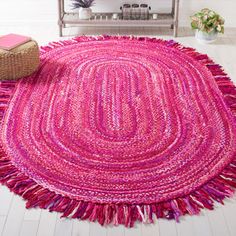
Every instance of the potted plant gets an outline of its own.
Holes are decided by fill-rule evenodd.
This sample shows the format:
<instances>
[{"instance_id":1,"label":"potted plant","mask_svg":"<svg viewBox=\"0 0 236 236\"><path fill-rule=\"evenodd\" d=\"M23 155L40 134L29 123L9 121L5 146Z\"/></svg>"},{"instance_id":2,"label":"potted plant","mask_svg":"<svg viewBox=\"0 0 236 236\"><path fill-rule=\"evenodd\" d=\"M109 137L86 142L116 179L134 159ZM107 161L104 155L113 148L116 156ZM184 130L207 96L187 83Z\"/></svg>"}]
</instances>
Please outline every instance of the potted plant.
<instances>
[{"instance_id":1,"label":"potted plant","mask_svg":"<svg viewBox=\"0 0 236 236\"><path fill-rule=\"evenodd\" d=\"M87 20L91 18L92 14L92 9L90 8L94 3L95 0L72 0L72 3L73 9L78 9L79 17L79 19Z\"/></svg>"},{"instance_id":2,"label":"potted plant","mask_svg":"<svg viewBox=\"0 0 236 236\"><path fill-rule=\"evenodd\" d=\"M198 12L192 16L191 17L191 27L196 30L195 35L196 38L200 41L204 43L210 43L216 40L218 33L224 33L224 19L218 14L214 11L207 8L205 8Z\"/></svg>"}]
</instances>

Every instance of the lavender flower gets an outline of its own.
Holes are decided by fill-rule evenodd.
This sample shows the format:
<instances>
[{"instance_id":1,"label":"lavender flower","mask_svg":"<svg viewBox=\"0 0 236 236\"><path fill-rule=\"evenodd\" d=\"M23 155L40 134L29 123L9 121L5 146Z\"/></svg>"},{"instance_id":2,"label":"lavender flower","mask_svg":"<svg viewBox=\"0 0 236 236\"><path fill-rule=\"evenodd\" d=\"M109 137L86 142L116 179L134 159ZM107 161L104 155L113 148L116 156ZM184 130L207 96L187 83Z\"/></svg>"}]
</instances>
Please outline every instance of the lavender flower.
<instances>
[{"instance_id":1,"label":"lavender flower","mask_svg":"<svg viewBox=\"0 0 236 236\"><path fill-rule=\"evenodd\" d=\"M92 6L93 4L94 6L94 1L96 0L72 0L72 5L73 9L80 8L88 8Z\"/></svg>"}]
</instances>

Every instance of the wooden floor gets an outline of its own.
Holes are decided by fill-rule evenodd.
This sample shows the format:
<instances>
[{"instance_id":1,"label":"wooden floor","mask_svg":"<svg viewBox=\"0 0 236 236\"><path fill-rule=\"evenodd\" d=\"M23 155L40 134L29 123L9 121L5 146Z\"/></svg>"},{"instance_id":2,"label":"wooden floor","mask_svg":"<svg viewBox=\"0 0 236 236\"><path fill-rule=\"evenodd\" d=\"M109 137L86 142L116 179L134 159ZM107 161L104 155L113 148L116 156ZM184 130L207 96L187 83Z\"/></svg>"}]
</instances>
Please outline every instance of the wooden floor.
<instances>
[{"instance_id":1,"label":"wooden floor","mask_svg":"<svg viewBox=\"0 0 236 236\"><path fill-rule=\"evenodd\" d=\"M6 187L0 186L0 235L5 236L66 236L236 236L236 198L227 200L224 206L216 205L215 211L203 211L200 216L184 217L180 224L173 221L159 220L152 225L137 224L134 228L128 229L122 226L116 227L101 227L98 223L81 222L77 220L61 219L58 214L39 209L25 210L25 202L19 197L10 193ZM187 46L195 47L199 51L207 54L211 57L218 63L224 66L225 70L229 74L236 84L236 35L235 30L226 31L226 34L218 39L218 41L210 45L202 45L197 42L192 35L191 31L182 28L180 35L176 40ZM4 25L0 27L0 35L12 32L30 35L36 39L41 45L45 44L49 41L58 40L57 26L53 23L38 24L23 26L12 24ZM167 39L172 38L170 35L170 30L162 29L155 31L152 29L145 29L141 28L131 29L122 28L114 29L109 28L96 30L94 29L84 29L70 28L65 30L67 35L86 34L116 34L129 35L134 34L155 36Z\"/></svg>"}]
</instances>

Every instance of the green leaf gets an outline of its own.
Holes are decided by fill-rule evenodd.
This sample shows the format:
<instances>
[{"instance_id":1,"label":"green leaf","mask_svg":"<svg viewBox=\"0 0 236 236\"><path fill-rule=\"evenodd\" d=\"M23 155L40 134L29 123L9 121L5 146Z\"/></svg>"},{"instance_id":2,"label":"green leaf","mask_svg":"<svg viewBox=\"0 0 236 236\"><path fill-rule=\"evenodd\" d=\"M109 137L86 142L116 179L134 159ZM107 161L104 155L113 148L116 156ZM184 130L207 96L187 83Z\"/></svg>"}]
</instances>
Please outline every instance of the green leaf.
<instances>
[{"instance_id":1,"label":"green leaf","mask_svg":"<svg viewBox=\"0 0 236 236\"><path fill-rule=\"evenodd\" d=\"M201 10L202 11L196 13L192 16L191 17L191 27L194 29L198 29L205 32L210 32L214 30L216 30L219 32L224 32L224 19L218 14L214 11L207 8L205 8ZM218 30L217 28L218 26Z\"/></svg>"}]
</instances>

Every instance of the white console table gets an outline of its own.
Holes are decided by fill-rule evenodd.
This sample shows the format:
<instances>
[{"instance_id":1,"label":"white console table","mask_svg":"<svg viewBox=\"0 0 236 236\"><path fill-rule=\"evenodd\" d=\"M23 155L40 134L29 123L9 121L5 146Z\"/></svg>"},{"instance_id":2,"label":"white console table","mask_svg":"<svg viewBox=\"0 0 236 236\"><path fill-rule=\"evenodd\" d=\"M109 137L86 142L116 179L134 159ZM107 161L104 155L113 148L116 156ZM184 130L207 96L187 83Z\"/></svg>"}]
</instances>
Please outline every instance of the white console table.
<instances>
[{"instance_id":1,"label":"white console table","mask_svg":"<svg viewBox=\"0 0 236 236\"><path fill-rule=\"evenodd\" d=\"M116 27L123 27L121 26L129 27L133 27L137 26L144 27L149 27L168 26L173 29L173 36L177 38L178 30L178 26L179 4L179 0L172 0L172 8L171 12L167 13L162 13L154 12L158 14L158 18L154 20L155 19L143 20L125 20L121 19L121 13L118 13L119 19L113 20L112 16L114 12L110 12L94 13L90 20L81 20L78 18L78 14L74 13L66 12L64 5L64 0L58 0L58 12L59 20L58 18L59 32L60 36L63 36L63 29L67 24L72 25L82 26L101 27L109 26Z\"/></svg>"}]
</instances>

